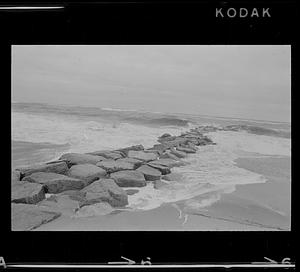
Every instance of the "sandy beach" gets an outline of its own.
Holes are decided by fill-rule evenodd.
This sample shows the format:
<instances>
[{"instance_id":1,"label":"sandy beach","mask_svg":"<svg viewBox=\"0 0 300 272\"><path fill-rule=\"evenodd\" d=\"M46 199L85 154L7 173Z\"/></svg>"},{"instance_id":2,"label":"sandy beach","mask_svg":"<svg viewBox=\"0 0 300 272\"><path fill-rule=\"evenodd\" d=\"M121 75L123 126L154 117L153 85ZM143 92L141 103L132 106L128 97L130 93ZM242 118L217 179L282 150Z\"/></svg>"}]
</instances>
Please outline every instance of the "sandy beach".
<instances>
[{"instance_id":1,"label":"sandy beach","mask_svg":"<svg viewBox=\"0 0 300 272\"><path fill-rule=\"evenodd\" d=\"M236 160L237 166L264 175L267 179L266 183L238 185L233 193L223 194L220 200L210 206L200 209L195 210L185 207L183 202L169 204L165 204L155 209L147 211L137 211L133 212L125 211L115 212L111 214L101 216L85 218L71 218L65 215L34 230L37 231L54 231L58 230L65 231L84 231L82 230L93 231L130 230L134 231L143 230L159 231L163 230L182 231L265 231L290 230L291 218L291 186L290 167L291 161L289 157L267 157L240 158Z\"/></svg>"}]
</instances>

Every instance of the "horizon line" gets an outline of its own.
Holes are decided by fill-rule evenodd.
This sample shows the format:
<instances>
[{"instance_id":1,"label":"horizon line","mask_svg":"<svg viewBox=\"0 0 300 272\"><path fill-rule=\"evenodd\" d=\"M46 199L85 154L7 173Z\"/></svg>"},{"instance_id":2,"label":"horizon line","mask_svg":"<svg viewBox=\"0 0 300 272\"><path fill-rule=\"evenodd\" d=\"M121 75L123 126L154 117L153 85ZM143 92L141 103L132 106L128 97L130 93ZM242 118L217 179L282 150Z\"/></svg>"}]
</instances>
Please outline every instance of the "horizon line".
<instances>
[{"instance_id":1,"label":"horizon line","mask_svg":"<svg viewBox=\"0 0 300 272\"><path fill-rule=\"evenodd\" d=\"M95 108L103 110L112 111L132 111L141 112L163 114L175 114L190 115L197 116L202 117L200 116L206 117L210 117L224 119L232 119L252 121L264 121L276 123L282 123L291 124L291 121L278 121L274 120L258 119L249 119L245 117L241 117L241 118L237 117L227 116L212 115L202 114L189 113L177 112L167 112L151 111L147 110L129 109L124 109L107 107L103 107L88 105L84 105L58 104L54 104L43 102L27 102L15 101L11 101L11 104L22 104L20 103L27 104L41 104L53 106L59 106L76 107Z\"/></svg>"}]
</instances>

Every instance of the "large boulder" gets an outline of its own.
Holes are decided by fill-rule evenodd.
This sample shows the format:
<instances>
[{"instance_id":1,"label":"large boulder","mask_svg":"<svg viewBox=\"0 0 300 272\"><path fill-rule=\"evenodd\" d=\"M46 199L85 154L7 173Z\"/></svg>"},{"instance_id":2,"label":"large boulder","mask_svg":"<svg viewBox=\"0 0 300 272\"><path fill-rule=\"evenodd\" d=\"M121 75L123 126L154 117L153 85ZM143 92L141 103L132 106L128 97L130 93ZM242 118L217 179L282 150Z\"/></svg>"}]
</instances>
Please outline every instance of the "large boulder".
<instances>
[{"instance_id":1,"label":"large boulder","mask_svg":"<svg viewBox=\"0 0 300 272\"><path fill-rule=\"evenodd\" d=\"M86 194L86 192L84 192L76 190L68 190L66 191L65 191L59 194L60 195L65 196L65 195L69 197L70 199L81 202L82 201L84 201ZM54 195L57 196L59 195ZM54 200L55 202L55 197Z\"/></svg>"},{"instance_id":2,"label":"large boulder","mask_svg":"<svg viewBox=\"0 0 300 272\"><path fill-rule=\"evenodd\" d=\"M18 168L15 170L18 170L21 174L21 178L22 178L36 172L50 172L60 174L65 174L68 170L68 168L66 162L62 161L57 161L59 162L52 162L25 167Z\"/></svg>"},{"instance_id":3,"label":"large boulder","mask_svg":"<svg viewBox=\"0 0 300 272\"><path fill-rule=\"evenodd\" d=\"M170 173L171 173L171 171L169 167L158 164L152 164L152 162L149 162L147 165L159 170L162 174L162 175L166 175Z\"/></svg>"},{"instance_id":4,"label":"large boulder","mask_svg":"<svg viewBox=\"0 0 300 272\"><path fill-rule=\"evenodd\" d=\"M119 151L126 156L127 156L129 151L140 151L144 150L144 149L143 145L134 145L136 146L132 146L116 150L114 151Z\"/></svg>"},{"instance_id":5,"label":"large boulder","mask_svg":"<svg viewBox=\"0 0 300 272\"><path fill-rule=\"evenodd\" d=\"M110 179L103 179L96 181L91 184L83 189L82 192L86 193L85 197L85 201L80 202L80 207L88 205L91 205L100 202L108 202L111 206L115 207L119 207L126 206L128 203L128 197L126 192L116 184L114 180Z\"/></svg>"},{"instance_id":6,"label":"large boulder","mask_svg":"<svg viewBox=\"0 0 300 272\"><path fill-rule=\"evenodd\" d=\"M168 138L172 136L172 135L168 133L165 133L158 138Z\"/></svg>"},{"instance_id":7,"label":"large boulder","mask_svg":"<svg viewBox=\"0 0 300 272\"><path fill-rule=\"evenodd\" d=\"M48 193L59 193L66 190L71 190L75 189L79 190L83 188L85 184L84 185L84 181L76 178L70 177L63 175L54 173L42 172L37 172L30 175L31 176L27 176L22 180L26 181L41 184L45 186L45 192Z\"/></svg>"},{"instance_id":8,"label":"large boulder","mask_svg":"<svg viewBox=\"0 0 300 272\"><path fill-rule=\"evenodd\" d=\"M177 167L185 165L185 163L181 161L177 161L172 159L167 159L161 158L163 159L154 160L156 161L151 161L151 165L160 165L165 166L170 168L175 167Z\"/></svg>"},{"instance_id":9,"label":"large boulder","mask_svg":"<svg viewBox=\"0 0 300 272\"><path fill-rule=\"evenodd\" d=\"M196 151L194 149L186 147L179 146L175 149L178 151L181 151L187 153L196 153Z\"/></svg>"},{"instance_id":10,"label":"large boulder","mask_svg":"<svg viewBox=\"0 0 300 272\"><path fill-rule=\"evenodd\" d=\"M141 172L134 170L124 170L126 171L122 171L116 172L111 174L110 177L115 180L116 183L121 187L141 187L146 186L146 181L143 174Z\"/></svg>"},{"instance_id":11,"label":"large boulder","mask_svg":"<svg viewBox=\"0 0 300 272\"><path fill-rule=\"evenodd\" d=\"M167 141L165 141L162 143L170 148L175 147L176 147L182 144L186 144L188 140L189 139L187 139L183 137L176 137L175 139Z\"/></svg>"},{"instance_id":12,"label":"large boulder","mask_svg":"<svg viewBox=\"0 0 300 272\"><path fill-rule=\"evenodd\" d=\"M17 183L14 183L12 186L11 197L11 201L15 203L35 204L41 201L45 198L45 193L44 186L40 184L27 182L25 181L21 181Z\"/></svg>"},{"instance_id":13,"label":"large boulder","mask_svg":"<svg viewBox=\"0 0 300 272\"><path fill-rule=\"evenodd\" d=\"M196 151L198 150L198 147L196 145L189 141L187 144L181 146L184 147L190 148Z\"/></svg>"},{"instance_id":14,"label":"large boulder","mask_svg":"<svg viewBox=\"0 0 300 272\"><path fill-rule=\"evenodd\" d=\"M120 207L121 206L126 206L128 203L128 198L127 194L124 189L123 189L117 185L115 181L112 179L102 179L101 182L102 186L107 190L113 199L110 203L111 205L115 207L116 206Z\"/></svg>"},{"instance_id":15,"label":"large boulder","mask_svg":"<svg viewBox=\"0 0 300 272\"><path fill-rule=\"evenodd\" d=\"M188 155L186 153L182 151L176 150L174 148L170 150L170 153L173 154L179 158L184 158Z\"/></svg>"},{"instance_id":16,"label":"large boulder","mask_svg":"<svg viewBox=\"0 0 300 272\"><path fill-rule=\"evenodd\" d=\"M12 231L25 231L34 229L59 217L62 214L49 208L30 204L18 204L12 203L11 209L12 219Z\"/></svg>"},{"instance_id":17,"label":"large boulder","mask_svg":"<svg viewBox=\"0 0 300 272\"><path fill-rule=\"evenodd\" d=\"M124 158L116 160L116 162L124 162L128 163L133 164L134 169L135 169L141 166L144 162L140 160L133 158Z\"/></svg>"},{"instance_id":18,"label":"large boulder","mask_svg":"<svg viewBox=\"0 0 300 272\"><path fill-rule=\"evenodd\" d=\"M73 165L82 164L94 164L94 165L100 161L107 159L101 156L100 156L88 154L72 153L66 153L60 157L60 160L63 160L67 162L69 168L70 167Z\"/></svg>"},{"instance_id":19,"label":"large boulder","mask_svg":"<svg viewBox=\"0 0 300 272\"><path fill-rule=\"evenodd\" d=\"M51 210L61 213L64 215L70 216L74 214L74 213L79 207L79 201L75 199L72 199L69 195L55 194L57 195L52 195L51 197L44 200L38 203L37 205L41 207L46 207L51 208Z\"/></svg>"},{"instance_id":20,"label":"large boulder","mask_svg":"<svg viewBox=\"0 0 300 272\"><path fill-rule=\"evenodd\" d=\"M170 153L172 152L168 150L164 152L160 157L160 159L170 159L175 160L179 160L181 159L172 153Z\"/></svg>"},{"instance_id":21,"label":"large boulder","mask_svg":"<svg viewBox=\"0 0 300 272\"><path fill-rule=\"evenodd\" d=\"M117 160L118 159L123 158L123 157L120 153L120 152L111 151L101 150L103 151L98 151L87 153L93 155L101 156L107 159Z\"/></svg>"},{"instance_id":22,"label":"large boulder","mask_svg":"<svg viewBox=\"0 0 300 272\"><path fill-rule=\"evenodd\" d=\"M158 156L156 153L148 152L149 153L142 151L129 151L128 153L128 157L131 158L133 158L148 162L149 161L155 160L159 157Z\"/></svg>"},{"instance_id":23,"label":"large boulder","mask_svg":"<svg viewBox=\"0 0 300 272\"><path fill-rule=\"evenodd\" d=\"M134 164L125 161L115 160L106 160L98 163L95 165L102 168L109 173L111 173L124 170L133 170L135 169Z\"/></svg>"},{"instance_id":24,"label":"large boulder","mask_svg":"<svg viewBox=\"0 0 300 272\"><path fill-rule=\"evenodd\" d=\"M152 181L159 180L161 176L161 172L158 170L154 168L147 165L143 165L136 170L140 172L144 175L144 176L147 181Z\"/></svg>"},{"instance_id":25,"label":"large boulder","mask_svg":"<svg viewBox=\"0 0 300 272\"><path fill-rule=\"evenodd\" d=\"M164 151L165 151L169 149L171 147L165 144L154 144L156 145L152 145L154 146L146 150L152 150L158 152L160 156Z\"/></svg>"},{"instance_id":26,"label":"large boulder","mask_svg":"<svg viewBox=\"0 0 300 272\"><path fill-rule=\"evenodd\" d=\"M195 145L195 146L200 145L200 141L199 143L200 138L198 137L192 137L186 136L184 137L188 139L188 143L191 143Z\"/></svg>"},{"instance_id":27,"label":"large boulder","mask_svg":"<svg viewBox=\"0 0 300 272\"><path fill-rule=\"evenodd\" d=\"M160 138L162 137L158 138L158 140L157 141L161 143L162 143L175 140L176 138L176 136L168 136L170 137L166 137Z\"/></svg>"},{"instance_id":28,"label":"large boulder","mask_svg":"<svg viewBox=\"0 0 300 272\"><path fill-rule=\"evenodd\" d=\"M135 189L128 189L126 190L125 190L127 194L127 195L131 195L135 194L139 192L139 190Z\"/></svg>"},{"instance_id":29,"label":"large boulder","mask_svg":"<svg viewBox=\"0 0 300 272\"><path fill-rule=\"evenodd\" d=\"M74 165L69 169L68 176L79 179L83 181L84 181L84 186L86 186L93 182L94 181L99 179L105 177L107 173L104 169L92 164L77 164L79 165Z\"/></svg>"}]
</instances>

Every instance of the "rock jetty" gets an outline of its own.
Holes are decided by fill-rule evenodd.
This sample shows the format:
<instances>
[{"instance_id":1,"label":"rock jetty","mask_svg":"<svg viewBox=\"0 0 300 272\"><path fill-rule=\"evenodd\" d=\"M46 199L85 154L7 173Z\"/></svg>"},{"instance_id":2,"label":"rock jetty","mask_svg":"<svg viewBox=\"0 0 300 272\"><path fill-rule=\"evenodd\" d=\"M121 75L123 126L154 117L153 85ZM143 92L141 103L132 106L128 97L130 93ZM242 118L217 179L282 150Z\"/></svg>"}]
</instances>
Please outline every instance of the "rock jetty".
<instances>
[{"instance_id":1,"label":"rock jetty","mask_svg":"<svg viewBox=\"0 0 300 272\"><path fill-rule=\"evenodd\" d=\"M158 143L147 149L141 145L131 146L116 150L100 150L84 154L74 153L67 153L61 156L58 160L37 165L13 169L11 181L12 223L12 230L32 230L63 215L78 216L87 216L100 214L99 208L103 207L103 214L110 212L117 207L121 208L128 205L128 196L139 191L131 187L142 187L150 183L157 189L168 184L163 180L170 180L171 171L172 167L179 167L187 164L182 159L196 152L200 152L201 146L215 144L211 139L203 134L212 131L212 128L202 126L188 131L177 136L166 133L158 138Z\"/></svg>"}]
</instances>

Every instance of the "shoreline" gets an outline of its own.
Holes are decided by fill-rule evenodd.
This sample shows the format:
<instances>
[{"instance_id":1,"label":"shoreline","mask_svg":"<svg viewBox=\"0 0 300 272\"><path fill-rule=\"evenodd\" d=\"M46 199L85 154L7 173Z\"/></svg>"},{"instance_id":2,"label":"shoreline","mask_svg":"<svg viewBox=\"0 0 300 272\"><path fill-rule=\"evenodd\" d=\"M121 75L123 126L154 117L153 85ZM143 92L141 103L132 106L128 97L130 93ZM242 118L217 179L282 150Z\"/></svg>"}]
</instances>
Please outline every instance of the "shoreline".
<instances>
[{"instance_id":1,"label":"shoreline","mask_svg":"<svg viewBox=\"0 0 300 272\"><path fill-rule=\"evenodd\" d=\"M280 181L273 177L265 173L267 180L265 183L236 185L236 190L231 193L222 195L220 200L208 207L197 211L198 214L190 210L181 210L176 203L166 203L157 208L146 211L123 211L113 214L101 216L97 218L83 218L74 220L64 217L55 220L36 229L36 231L74 230L87 230L94 231L99 230L99 225L102 231L120 230L147 231L174 230L172 231L290 231L290 214L283 216L279 213L272 210L272 207L267 207L265 202L277 203L278 199L273 197L274 193L286 189L286 185L291 181L287 178ZM262 161L268 164L271 160L279 165L284 161L288 166L290 158L267 157L269 158L241 158L237 159L237 166L262 173L263 171L255 169L255 165L248 163L259 160L257 163L261 165ZM283 200L285 204L285 209L290 210L290 190L286 190L288 191ZM249 206L253 209L247 212ZM282 182L278 189L278 182Z\"/></svg>"}]
</instances>

